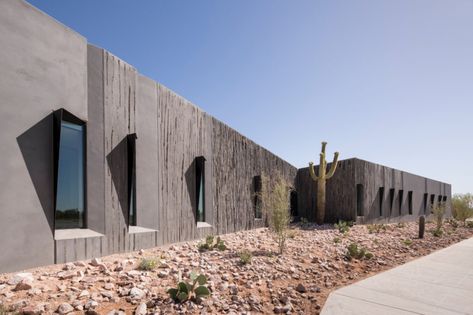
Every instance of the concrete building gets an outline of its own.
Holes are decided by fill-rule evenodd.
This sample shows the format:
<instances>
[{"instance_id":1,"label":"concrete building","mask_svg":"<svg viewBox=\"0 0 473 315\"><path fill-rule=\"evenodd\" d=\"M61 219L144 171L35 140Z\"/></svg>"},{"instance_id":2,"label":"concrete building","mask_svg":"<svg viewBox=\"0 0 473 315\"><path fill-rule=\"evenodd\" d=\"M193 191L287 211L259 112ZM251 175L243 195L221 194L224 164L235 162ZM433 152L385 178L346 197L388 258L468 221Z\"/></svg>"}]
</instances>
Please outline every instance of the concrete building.
<instances>
[{"instance_id":1,"label":"concrete building","mask_svg":"<svg viewBox=\"0 0 473 315\"><path fill-rule=\"evenodd\" d=\"M446 202L446 215L451 216L451 185L356 158L340 161L333 177L327 181L326 196L326 222L335 222L342 220L364 223L370 223L374 222L383 223L409 221L415 220L421 215L429 215L433 207L440 202ZM317 199L316 184L310 177L308 168L298 169L296 184L298 196L298 216L305 217L311 220L315 219L315 207Z\"/></svg>"},{"instance_id":2,"label":"concrete building","mask_svg":"<svg viewBox=\"0 0 473 315\"><path fill-rule=\"evenodd\" d=\"M208 234L221 234L265 226L265 215L258 211L254 196L258 188L260 175L278 172L298 190L291 197L293 214L311 218L314 191L305 177L305 169L300 170L250 140L160 84L139 74L136 69L105 50L89 44L86 39L22 0L0 1L0 116L2 120L0 127L0 177L4 182L0 195L0 273L32 267L84 259L200 238ZM401 200L407 200L410 191L428 184L428 193L450 197L450 186L398 171L390 173L387 168L366 163L355 177L347 176L357 160L342 161L335 177L328 184L329 204L336 193L344 207L328 206L329 220L337 218L353 219L357 184L363 185L363 214L366 221L377 216L375 207L368 207L379 186L384 185L386 195L391 187L404 190ZM416 216L419 200L415 196L412 217ZM397 186L389 186L390 177ZM342 214L333 209L344 209Z\"/></svg>"}]
</instances>

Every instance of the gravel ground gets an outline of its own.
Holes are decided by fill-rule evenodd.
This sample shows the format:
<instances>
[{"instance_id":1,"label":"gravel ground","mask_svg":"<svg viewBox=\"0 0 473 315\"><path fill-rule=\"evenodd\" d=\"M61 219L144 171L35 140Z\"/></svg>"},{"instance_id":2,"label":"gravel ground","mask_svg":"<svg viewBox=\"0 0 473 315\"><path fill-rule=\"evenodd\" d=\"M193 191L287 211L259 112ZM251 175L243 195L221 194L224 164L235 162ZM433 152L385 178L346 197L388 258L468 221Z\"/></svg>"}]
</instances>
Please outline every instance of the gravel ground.
<instances>
[{"instance_id":1,"label":"gravel ground","mask_svg":"<svg viewBox=\"0 0 473 315\"><path fill-rule=\"evenodd\" d=\"M434 223L426 223L425 239L417 239L418 223L392 224L374 227L354 226L344 235L332 226L298 225L292 226L285 253L281 256L277 254L277 245L268 229L251 230L221 236L228 248L223 251L213 250L199 253L197 246L199 241L189 242L124 254L111 255L100 259L31 269L22 273L0 274L0 303L4 310L14 310L21 314L167 314L171 313L192 314L240 314L271 313L318 314L330 292L366 277L473 236L473 228L457 227L453 220L444 224L444 234L440 237L433 236ZM186 279L193 270L208 277L207 285L212 292L211 297L177 304L172 301L166 292L168 288L175 287L180 273ZM352 242L372 253L373 257L347 260L346 256L347 248ZM149 271L136 270L144 257L158 261L156 269ZM239 254L242 250L249 250L252 254L251 264L241 264Z\"/></svg>"}]
</instances>

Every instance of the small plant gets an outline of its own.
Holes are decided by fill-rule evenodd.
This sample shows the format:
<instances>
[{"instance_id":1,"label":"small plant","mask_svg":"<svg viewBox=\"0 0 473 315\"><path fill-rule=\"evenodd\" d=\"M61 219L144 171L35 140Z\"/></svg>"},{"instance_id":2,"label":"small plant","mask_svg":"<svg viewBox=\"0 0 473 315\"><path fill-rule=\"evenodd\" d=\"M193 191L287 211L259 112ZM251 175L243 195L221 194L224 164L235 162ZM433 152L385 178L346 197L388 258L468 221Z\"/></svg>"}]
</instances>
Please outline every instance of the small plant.
<instances>
[{"instance_id":1,"label":"small plant","mask_svg":"<svg viewBox=\"0 0 473 315\"><path fill-rule=\"evenodd\" d=\"M179 276L179 280L177 288L171 288L166 291L174 301L178 303L182 303L190 299L195 298L195 299L205 297L210 295L210 290L204 285L207 283L207 279L203 274L198 275L194 271L190 275L190 282L186 281L182 281L181 273Z\"/></svg>"},{"instance_id":2,"label":"small plant","mask_svg":"<svg viewBox=\"0 0 473 315\"><path fill-rule=\"evenodd\" d=\"M227 249L227 248L224 241L219 237L217 237L216 241L214 244L214 239L215 239L213 235L208 235L205 240L205 242L202 242L197 245L199 251L201 251L201 252L210 250L217 249L220 251L223 251Z\"/></svg>"},{"instance_id":3,"label":"small plant","mask_svg":"<svg viewBox=\"0 0 473 315\"><path fill-rule=\"evenodd\" d=\"M383 224L369 224L371 225L367 225L367 227L369 234L377 233L375 234L377 234L381 232L382 231L386 231L386 226Z\"/></svg>"},{"instance_id":4,"label":"small plant","mask_svg":"<svg viewBox=\"0 0 473 315\"><path fill-rule=\"evenodd\" d=\"M367 252L365 248L361 247L359 247L357 243L351 243L351 244L347 246L347 250L345 256L348 260L356 259L360 260L364 258L369 259L373 258L373 254L369 252Z\"/></svg>"},{"instance_id":5,"label":"small plant","mask_svg":"<svg viewBox=\"0 0 473 315\"><path fill-rule=\"evenodd\" d=\"M399 222L397 225L398 228L405 228L406 226L406 224L402 222Z\"/></svg>"},{"instance_id":6,"label":"small plant","mask_svg":"<svg viewBox=\"0 0 473 315\"><path fill-rule=\"evenodd\" d=\"M457 220L452 218L450 220L449 218L446 222L454 229L452 230L456 230L459 226L459 224Z\"/></svg>"},{"instance_id":7,"label":"small plant","mask_svg":"<svg viewBox=\"0 0 473 315\"><path fill-rule=\"evenodd\" d=\"M287 233L287 237L293 239L294 239L299 235L298 231L294 230L288 230Z\"/></svg>"},{"instance_id":8,"label":"small plant","mask_svg":"<svg viewBox=\"0 0 473 315\"><path fill-rule=\"evenodd\" d=\"M246 265L246 264L250 264L252 260L252 253L248 250L243 250L238 254L240 259L241 264Z\"/></svg>"},{"instance_id":9,"label":"small plant","mask_svg":"<svg viewBox=\"0 0 473 315\"><path fill-rule=\"evenodd\" d=\"M436 229L432 230L432 232L433 236L437 237L441 237L443 234L443 230L441 229Z\"/></svg>"},{"instance_id":10,"label":"small plant","mask_svg":"<svg viewBox=\"0 0 473 315\"><path fill-rule=\"evenodd\" d=\"M468 193L466 194L455 194L452 199L452 214L454 218L460 221L465 223L467 225L466 219L473 217L473 194Z\"/></svg>"},{"instance_id":11,"label":"small plant","mask_svg":"<svg viewBox=\"0 0 473 315\"><path fill-rule=\"evenodd\" d=\"M408 239L404 239L403 242L403 243L405 246L409 246L412 245L413 241L412 243L412 240Z\"/></svg>"},{"instance_id":12,"label":"small plant","mask_svg":"<svg viewBox=\"0 0 473 315\"><path fill-rule=\"evenodd\" d=\"M340 233L344 234L349 232L351 226L352 228L353 224L353 223L349 221L345 221L339 220L339 222L334 225L335 228L339 230Z\"/></svg>"},{"instance_id":13,"label":"small plant","mask_svg":"<svg viewBox=\"0 0 473 315\"><path fill-rule=\"evenodd\" d=\"M334 243L337 244L341 242L341 239L339 237L335 237L333 240Z\"/></svg>"},{"instance_id":14,"label":"small plant","mask_svg":"<svg viewBox=\"0 0 473 315\"><path fill-rule=\"evenodd\" d=\"M473 220L468 220L470 221L465 221L465 226L468 228L473 228Z\"/></svg>"},{"instance_id":15,"label":"small plant","mask_svg":"<svg viewBox=\"0 0 473 315\"><path fill-rule=\"evenodd\" d=\"M309 224L309 222L307 218L303 217L301 217L300 221L300 225L303 226L305 226Z\"/></svg>"},{"instance_id":16,"label":"small plant","mask_svg":"<svg viewBox=\"0 0 473 315\"><path fill-rule=\"evenodd\" d=\"M137 269L145 271L150 271L154 270L157 266L158 265L158 261L156 259L152 258L142 258L140 262Z\"/></svg>"},{"instance_id":17,"label":"small plant","mask_svg":"<svg viewBox=\"0 0 473 315\"><path fill-rule=\"evenodd\" d=\"M433 230L433 235L437 237L441 237L443 233L442 229L443 225L443 221L445 213L446 207L444 202L441 202L436 205L432 207L432 209L433 215L435 219L436 227L434 231Z\"/></svg>"}]
</instances>

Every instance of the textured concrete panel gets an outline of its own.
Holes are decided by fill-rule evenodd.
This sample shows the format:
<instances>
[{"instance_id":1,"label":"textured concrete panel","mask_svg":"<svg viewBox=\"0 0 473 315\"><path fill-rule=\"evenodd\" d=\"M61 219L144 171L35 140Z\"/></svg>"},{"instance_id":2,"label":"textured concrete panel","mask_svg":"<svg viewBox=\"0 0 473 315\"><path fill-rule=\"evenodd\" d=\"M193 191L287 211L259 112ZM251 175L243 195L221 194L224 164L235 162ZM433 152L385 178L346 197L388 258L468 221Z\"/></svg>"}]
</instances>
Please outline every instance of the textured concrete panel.
<instances>
[{"instance_id":1,"label":"textured concrete panel","mask_svg":"<svg viewBox=\"0 0 473 315\"><path fill-rule=\"evenodd\" d=\"M54 263L54 246L52 225L54 212L53 174L52 159L52 119L50 115L53 110L63 107L80 118L87 119L87 81L86 44L85 39L23 1L22 0L0 1L0 93L1 97L0 116L2 120L0 139L2 151L0 159L0 177L8 181L0 191L0 253L0 271L7 271Z\"/></svg>"}]
</instances>

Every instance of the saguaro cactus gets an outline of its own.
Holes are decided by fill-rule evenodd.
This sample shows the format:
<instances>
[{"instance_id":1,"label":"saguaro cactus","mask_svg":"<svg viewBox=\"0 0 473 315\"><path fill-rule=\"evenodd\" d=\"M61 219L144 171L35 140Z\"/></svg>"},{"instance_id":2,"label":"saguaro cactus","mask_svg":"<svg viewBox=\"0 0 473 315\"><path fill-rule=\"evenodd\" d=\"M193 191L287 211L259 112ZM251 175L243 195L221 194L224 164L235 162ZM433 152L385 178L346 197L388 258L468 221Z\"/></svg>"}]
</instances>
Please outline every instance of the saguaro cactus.
<instances>
[{"instance_id":1,"label":"saguaro cactus","mask_svg":"<svg viewBox=\"0 0 473 315\"><path fill-rule=\"evenodd\" d=\"M327 167L327 163L325 157L325 149L328 142L322 142L322 151L320 154L320 162L318 172L318 176L315 174L313 162L309 162L309 172L312 179L317 182L317 203L316 220L318 224L324 224L325 210L326 188L326 180L330 179L334 174L337 168L339 152L334 152L334 158L328 173L326 171Z\"/></svg>"},{"instance_id":2,"label":"saguaro cactus","mask_svg":"<svg viewBox=\"0 0 473 315\"><path fill-rule=\"evenodd\" d=\"M425 224L425 216L423 215L419 217L419 237L420 239L424 238Z\"/></svg>"}]
</instances>

